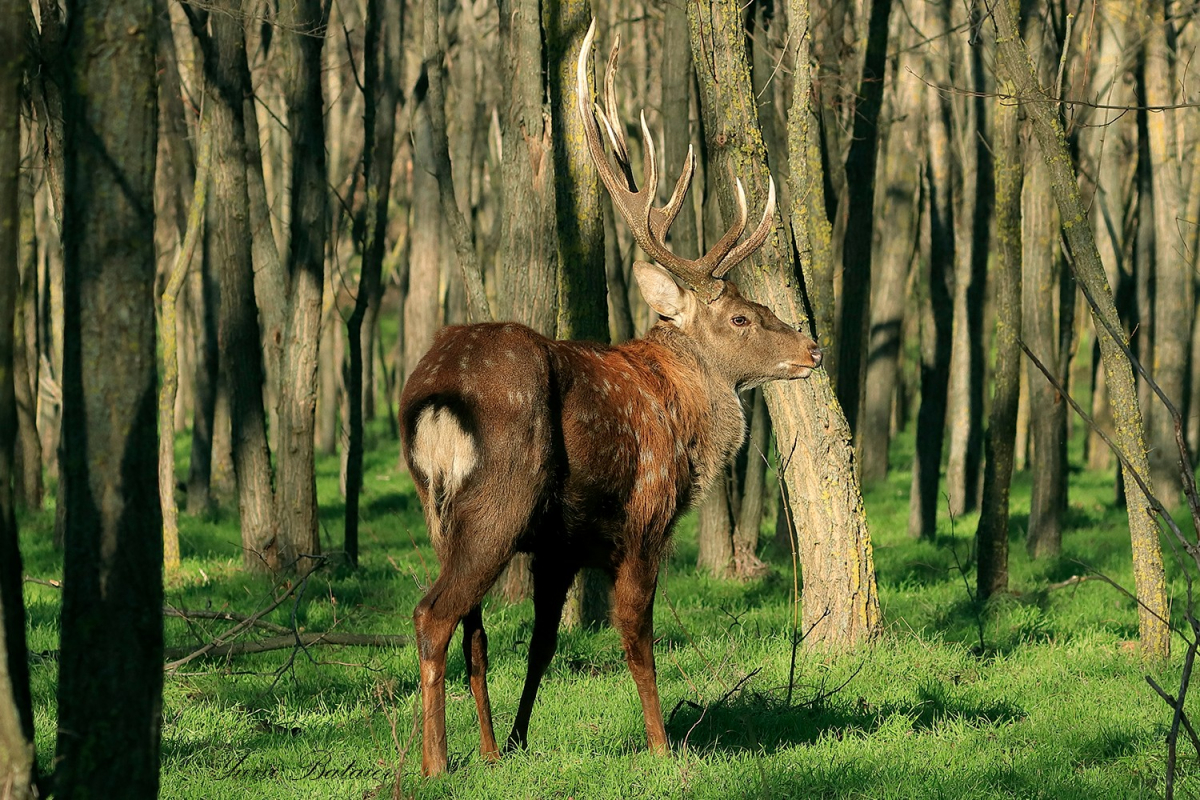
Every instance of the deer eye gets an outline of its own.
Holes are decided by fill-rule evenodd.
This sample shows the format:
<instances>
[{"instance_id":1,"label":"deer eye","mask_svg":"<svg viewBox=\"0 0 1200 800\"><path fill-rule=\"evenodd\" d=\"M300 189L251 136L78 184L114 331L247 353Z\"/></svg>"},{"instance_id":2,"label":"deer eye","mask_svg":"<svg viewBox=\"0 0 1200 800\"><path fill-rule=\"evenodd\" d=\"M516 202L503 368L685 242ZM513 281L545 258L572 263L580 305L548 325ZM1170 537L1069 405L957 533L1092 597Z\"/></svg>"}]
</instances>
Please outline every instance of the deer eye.
<instances>
[{"instance_id":1,"label":"deer eye","mask_svg":"<svg viewBox=\"0 0 1200 800\"><path fill-rule=\"evenodd\" d=\"M731 324L737 327L745 327L750 325L750 320L746 316L740 315L735 315L730 319Z\"/></svg>"}]
</instances>

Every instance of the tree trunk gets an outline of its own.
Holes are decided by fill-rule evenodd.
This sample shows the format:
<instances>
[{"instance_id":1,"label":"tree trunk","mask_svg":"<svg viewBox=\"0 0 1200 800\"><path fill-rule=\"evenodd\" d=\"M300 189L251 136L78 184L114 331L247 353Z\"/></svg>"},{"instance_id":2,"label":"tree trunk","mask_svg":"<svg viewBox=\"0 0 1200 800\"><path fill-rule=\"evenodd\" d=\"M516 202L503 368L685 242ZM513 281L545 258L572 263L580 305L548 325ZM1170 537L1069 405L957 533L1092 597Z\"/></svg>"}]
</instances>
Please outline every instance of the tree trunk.
<instances>
[{"instance_id":1,"label":"tree trunk","mask_svg":"<svg viewBox=\"0 0 1200 800\"><path fill-rule=\"evenodd\" d=\"M927 160L924 178L927 223L923 227L928 254L922 261L920 312L920 385L921 401L918 413L908 532L911 537L935 538L939 499L939 480L947 409L954 317L953 299L955 252L953 199L956 181L951 149L950 108L938 88L928 87L925 91L925 118L928 134ZM946 9L926 6L926 34L937 39L947 36L948 21ZM934 82L940 85L948 81L948 72L941 60L929 58L926 65Z\"/></svg>"},{"instance_id":2,"label":"tree trunk","mask_svg":"<svg viewBox=\"0 0 1200 800\"><path fill-rule=\"evenodd\" d=\"M1130 168L1137 163L1137 114L1120 111L1120 107L1137 105L1133 70L1136 47L1126 47L1130 30L1127 18L1131 8L1124 0L1100 0L1100 13L1109 24L1097 27L1099 43L1090 94L1112 108L1096 111L1097 120L1078 127L1082 158L1090 157L1096 181L1095 192L1090 201L1093 232L1109 284L1120 298L1120 286L1129 274L1131 264L1127 258L1126 216L1132 200L1133 183L1129 180ZM1097 342L1093 347L1093 385L1091 414L1096 424L1111 438L1114 434L1113 418ZM1088 470L1107 470L1113 466L1112 454L1095 430L1089 428L1086 448Z\"/></svg>"},{"instance_id":3,"label":"tree trunk","mask_svg":"<svg viewBox=\"0 0 1200 800\"><path fill-rule=\"evenodd\" d=\"M336 453L339 439L338 418L341 401L339 366L336 350L340 339L339 330L343 324L338 310L336 297L338 278L330 272L337 256L325 259L325 295L322 301L322 319L320 337L319 362L317 372L317 398L315 418L315 448L323 454L332 455Z\"/></svg>"},{"instance_id":4,"label":"tree trunk","mask_svg":"<svg viewBox=\"0 0 1200 800\"><path fill-rule=\"evenodd\" d=\"M63 237L65 277L64 283L63 446L67 498L58 692L58 731L55 797L157 797L162 678L162 521L157 490L157 470L154 207L156 142L155 7L139 0L114 0L105 4L67 3L72 22L66 49Z\"/></svg>"},{"instance_id":5,"label":"tree trunk","mask_svg":"<svg viewBox=\"0 0 1200 800\"><path fill-rule=\"evenodd\" d=\"M957 100L961 104L954 115L957 125L955 152L959 154L961 186L955 212L955 304L948 411L948 457L946 471L946 489L950 514L958 516L977 508L981 462L985 339L983 321L993 195L991 154L985 101L989 88L985 79L981 42L974 42L967 50L954 46L957 65L970 82L974 95ZM964 6L953 5L952 22L976 30L979 22L967 3L968 18L960 19Z\"/></svg>"},{"instance_id":6,"label":"tree trunk","mask_svg":"<svg viewBox=\"0 0 1200 800\"><path fill-rule=\"evenodd\" d=\"M267 440L263 395L262 352L254 293L255 270L252 261L244 101L250 83L239 0L224 0L211 19L211 33L205 53L206 115L213 139L212 205L216 212L212 239L216 278L220 287L220 306L218 315L219 363L228 399L229 429L240 521L244 564L247 568L277 570L280 564L273 504L271 462ZM220 421L214 423L214 453L221 453L217 443L222 434ZM206 42L201 28L197 37Z\"/></svg>"},{"instance_id":7,"label":"tree trunk","mask_svg":"<svg viewBox=\"0 0 1200 800\"><path fill-rule=\"evenodd\" d=\"M698 550L697 569L716 578L726 578L731 576L733 564L733 519L729 500L728 469L723 469L721 476L700 505L697 524Z\"/></svg>"},{"instance_id":8,"label":"tree trunk","mask_svg":"<svg viewBox=\"0 0 1200 800\"><path fill-rule=\"evenodd\" d=\"M1059 290L1059 224L1046 165L1031 147L1026 153L1026 173L1022 201L1022 238L1023 298L1022 338L1027 347L1046 365L1057 373L1056 378L1065 385L1065 376L1057 372L1060 359L1059 327L1054 300ZM1066 405L1055 389L1032 362L1026 362L1030 400L1031 476L1032 482L1031 503L1026 545L1031 556L1037 558L1056 556L1061 550L1063 517L1066 507L1066 465L1065 461Z\"/></svg>"},{"instance_id":9,"label":"tree trunk","mask_svg":"<svg viewBox=\"0 0 1200 800\"><path fill-rule=\"evenodd\" d=\"M976 535L977 569L977 593L980 599L1008 591L1009 499L1013 466L1020 379L1022 320L1022 270L1021 209L1023 169L1018 111L1016 106L1001 102L996 106L995 167L996 255L995 267L996 357L994 376L994 392L986 439L986 457L980 517Z\"/></svg>"},{"instance_id":10,"label":"tree trunk","mask_svg":"<svg viewBox=\"0 0 1200 800\"><path fill-rule=\"evenodd\" d=\"M921 152L923 144L922 116L919 112L922 84L908 71L914 58L912 53L901 56L894 74L891 117L896 118L887 129L881 184L875 192L876 216L875 246L879 249L873 260L871 315L864 394L864 406L857 448L861 456L861 473L864 484L883 480L887 474L893 408L899 374L905 312L908 299L907 282L916 251L920 211L920 160L913 155ZM901 41L911 45L915 37L907 34Z\"/></svg>"},{"instance_id":11,"label":"tree trunk","mask_svg":"<svg viewBox=\"0 0 1200 800\"><path fill-rule=\"evenodd\" d=\"M432 156L432 138L427 115L417 114L413 122L412 191L411 218L409 227L411 240L408 262L407 290L404 294L403 312L404 348L404 379L413 370L432 344L434 334L440 324L439 292L441 252L443 245L441 216L436 178L429 171L417 165L430 163Z\"/></svg>"},{"instance_id":12,"label":"tree trunk","mask_svg":"<svg viewBox=\"0 0 1200 800\"><path fill-rule=\"evenodd\" d=\"M214 451L216 438L216 411L218 388L221 381L218 333L218 309L220 302L220 290L211 253L211 235L205 234L205 251L200 260L199 268L192 273L189 309L192 315L193 344L195 349L193 386L195 397L187 491L186 513L193 516L207 513L213 506ZM214 219L217 212L209 204L207 219Z\"/></svg>"},{"instance_id":13,"label":"tree trunk","mask_svg":"<svg viewBox=\"0 0 1200 800\"><path fill-rule=\"evenodd\" d=\"M1064 223L1063 232L1071 250L1073 271L1079 283L1086 285L1099 306L1091 309L1094 327L1100 343L1116 426L1116 444L1124 451L1131 468L1149 480L1142 421L1132 370L1112 332L1122 334L1120 322L1087 218L1063 132L1054 108L1050 104L1030 103L1025 106L1050 173L1050 183ZM1169 613L1158 529L1146 499L1133 479L1126 477L1125 492L1131 535L1142 653L1148 658L1164 658L1169 654L1170 632L1168 623ZM1044 93L1017 28L1015 10L1007 3L997 3L993 8L993 20L998 29L997 48L1001 79L1012 83L1010 95L1030 98Z\"/></svg>"},{"instance_id":14,"label":"tree trunk","mask_svg":"<svg viewBox=\"0 0 1200 800\"><path fill-rule=\"evenodd\" d=\"M854 462L850 433L827 375L819 369L808 380L769 384L766 399L785 464L781 466L789 490L792 515L801 534L804 575L803 622L808 647L842 649L877 635L880 621L872 552ZM698 75L706 140L726 217L733 218L735 177L741 177L754 208L762 208L769 178L745 57L744 34L736 1L714 0L689 6L693 63ZM814 252L812 243L826 234L820 230L827 219L819 203L799 190L814 183L815 176L806 174L812 130L807 12L802 2L795 2L788 15L799 43L796 58L796 86L789 114L789 149L794 185L792 214L797 240L795 249L803 256ZM781 318L811 330L802 298L793 282L796 272L792 247L777 230L754 260L737 268L735 278L746 296L773 309ZM810 263L802 273L807 281L814 271Z\"/></svg>"},{"instance_id":15,"label":"tree trunk","mask_svg":"<svg viewBox=\"0 0 1200 800\"><path fill-rule=\"evenodd\" d=\"M586 146L582 121L576 113L576 63L592 15L587 0L546 0L541 9L545 35L548 90L552 112L552 138L559 253L557 338L608 342L607 294L603 219L601 209L602 195L599 176ZM607 618L609 581L601 572L584 568L577 577L563 616L567 625L596 626Z\"/></svg>"},{"instance_id":16,"label":"tree trunk","mask_svg":"<svg viewBox=\"0 0 1200 800\"><path fill-rule=\"evenodd\" d=\"M501 67L503 71L500 125L503 144L502 182L501 267L498 271L501 315L528 325L544 335L554 336L557 317L557 243L554 169L548 109L543 107L544 87L541 69L531 67L543 63L539 3L528 0L500 0Z\"/></svg>"},{"instance_id":17,"label":"tree trunk","mask_svg":"<svg viewBox=\"0 0 1200 800\"><path fill-rule=\"evenodd\" d=\"M175 405L179 376L177 325L177 300L186 282L189 268L204 226L212 147L211 132L202 128L194 190L186 230L161 298L160 340L163 368L158 404L159 443L158 460L158 481L160 502L162 511L164 567L169 571L178 569L180 562L178 511L175 494L176 478L174 443L175 433Z\"/></svg>"},{"instance_id":18,"label":"tree trunk","mask_svg":"<svg viewBox=\"0 0 1200 800\"><path fill-rule=\"evenodd\" d=\"M284 86L291 151L290 226L288 265L289 292L283 360L280 367L276 502L279 566L290 571L306 571L311 565L299 562L320 552L315 475L314 443L317 367L320 343L327 219L327 187L321 61L328 6L319 0L298 0L280 5L280 21L283 32L286 69Z\"/></svg>"},{"instance_id":19,"label":"tree trunk","mask_svg":"<svg viewBox=\"0 0 1200 800\"><path fill-rule=\"evenodd\" d=\"M1146 124L1152 181L1154 242L1153 351L1150 374L1183 415L1188 419L1188 367L1193 310L1193 284L1186 228L1178 219L1185 205L1177 138L1175 112L1147 113ZM1155 400L1146 407L1150 473L1159 499L1169 509L1182 502L1182 481L1173 420L1165 407ZM1167 40L1169 23L1164 0L1149 0L1144 26L1145 37L1144 77L1146 105L1168 106L1175 103L1173 58ZM1151 224L1151 220L1141 217L1138 224Z\"/></svg>"},{"instance_id":20,"label":"tree trunk","mask_svg":"<svg viewBox=\"0 0 1200 800\"><path fill-rule=\"evenodd\" d=\"M500 122L502 141L502 178L501 263L497 273L501 315L522 322L546 336L554 337L557 325L558 285L558 242L550 108L544 105L546 90L542 69L542 27L539 4L530 0L499 0L500 63L503 71ZM517 555L497 582L499 595L512 602L528 597L532 585L527 556Z\"/></svg>"},{"instance_id":21,"label":"tree trunk","mask_svg":"<svg viewBox=\"0 0 1200 800\"><path fill-rule=\"evenodd\" d=\"M770 435L769 419L763 394L760 389L755 389L747 399L750 405L749 426L746 447L744 476L741 487L741 501L738 509L733 536L733 560L734 574L741 579L749 579L761 576L766 570L766 566L757 556L760 527L763 514Z\"/></svg>"},{"instance_id":22,"label":"tree trunk","mask_svg":"<svg viewBox=\"0 0 1200 800\"><path fill-rule=\"evenodd\" d=\"M19 2L8 0L0 4L0 788L5 800L31 800L38 795L33 722L25 632L26 618L23 600L23 578L14 503L13 485L21 482L14 465L18 430L18 397L15 383L28 380L27 372L16 369L18 358L23 363L24 336L14 327L20 302L20 270L22 225L20 181L21 102L24 44L22 40L24 16Z\"/></svg>"},{"instance_id":23,"label":"tree trunk","mask_svg":"<svg viewBox=\"0 0 1200 800\"><path fill-rule=\"evenodd\" d=\"M38 308L37 241L36 237L33 187L27 178L19 182L20 239L18 261L20 287L15 311L14 378L18 420L17 460L19 467L15 487L17 501L28 510L42 510L44 497L42 444L37 428L37 411L39 388Z\"/></svg>"},{"instance_id":24,"label":"tree trunk","mask_svg":"<svg viewBox=\"0 0 1200 800\"><path fill-rule=\"evenodd\" d=\"M347 386L348 428L344 551L351 566L358 566L358 510L363 478L363 434L365 365L372 361L372 351L364 348L363 325L371 302L381 295L382 271L395 146L395 119L398 100L396 66L400 57L400 44L403 38L403 3L367 0L364 51L364 129L367 133L367 145L364 149L364 172L367 177L367 196L375 200L364 209L361 275L354 309L347 323L349 358Z\"/></svg>"},{"instance_id":25,"label":"tree trunk","mask_svg":"<svg viewBox=\"0 0 1200 800\"><path fill-rule=\"evenodd\" d=\"M842 251L843 276L837 381L837 395L857 444L861 442L858 423L863 397L862 387L867 363L865 352L869 336L875 182L878 132L877 122L882 104L887 51L891 0L871 0L867 42L855 108L852 135L845 166L848 203L848 214Z\"/></svg>"}]
</instances>

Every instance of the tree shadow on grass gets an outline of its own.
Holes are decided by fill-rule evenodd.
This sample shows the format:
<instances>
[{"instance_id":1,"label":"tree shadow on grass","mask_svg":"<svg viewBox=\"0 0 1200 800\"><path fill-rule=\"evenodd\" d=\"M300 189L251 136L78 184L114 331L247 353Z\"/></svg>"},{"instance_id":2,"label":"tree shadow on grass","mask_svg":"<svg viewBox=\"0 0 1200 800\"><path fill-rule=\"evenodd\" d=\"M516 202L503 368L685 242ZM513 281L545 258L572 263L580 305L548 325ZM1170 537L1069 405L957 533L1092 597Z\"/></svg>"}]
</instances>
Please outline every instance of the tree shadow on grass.
<instances>
[{"instance_id":1,"label":"tree shadow on grass","mask_svg":"<svg viewBox=\"0 0 1200 800\"><path fill-rule=\"evenodd\" d=\"M712 750L764 752L769 754L791 746L812 744L825 737L841 739L848 735L871 735L900 715L913 731L932 730L950 721L964 721L973 725L1001 725L1025 719L1025 711L1005 701L974 703L950 696L940 684L930 682L921 686L912 703L890 703L875 707L864 700L831 702L823 701L787 705L779 698L754 692L745 692L726 702L702 707L683 704L671 713L667 726L669 736L676 745L702 751Z\"/></svg>"}]
</instances>

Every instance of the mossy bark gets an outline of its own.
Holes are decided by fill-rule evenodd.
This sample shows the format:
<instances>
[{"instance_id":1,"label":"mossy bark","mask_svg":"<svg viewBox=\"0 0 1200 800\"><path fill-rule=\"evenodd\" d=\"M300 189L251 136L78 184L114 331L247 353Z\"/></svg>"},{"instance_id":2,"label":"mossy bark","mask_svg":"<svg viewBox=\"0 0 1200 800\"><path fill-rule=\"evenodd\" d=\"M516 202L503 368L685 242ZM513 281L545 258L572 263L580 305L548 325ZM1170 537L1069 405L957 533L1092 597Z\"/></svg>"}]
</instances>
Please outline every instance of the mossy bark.
<instances>
[{"instance_id":1,"label":"mossy bark","mask_svg":"<svg viewBox=\"0 0 1200 800\"><path fill-rule=\"evenodd\" d=\"M790 498L790 513L798 530L804 574L803 625L808 646L840 650L876 636L880 623L872 550L855 467L849 428L825 371L818 370L807 380L769 384L765 393L782 456L782 470ZM769 175L746 58L743 27L737 2L713 0L689 6L693 62L698 77L709 159L726 217L733 218L735 177L745 184L752 208L763 207ZM783 320L810 328L798 281L792 247L783 227L778 225L756 257L733 271L733 276L746 296L773 309ZM819 237L826 219L822 205L800 188L820 181L808 173L806 128L811 125L809 48L805 42L796 51L797 85L789 115L789 145L796 203L806 203L811 213L799 216L798 249L803 254L813 252L804 245ZM797 1L790 6L789 18L795 36L808 40L808 23L805 5Z\"/></svg>"},{"instance_id":2,"label":"mossy bark","mask_svg":"<svg viewBox=\"0 0 1200 800\"><path fill-rule=\"evenodd\" d=\"M177 569L180 564L178 509L175 496L175 405L179 379L179 367L177 329L177 300L184 286L204 226L212 149L211 132L202 127L194 192L181 248L162 294L159 333L163 367L158 404L159 433L158 474L160 502L162 507L164 567L169 571Z\"/></svg>"},{"instance_id":3,"label":"mossy bark","mask_svg":"<svg viewBox=\"0 0 1200 800\"><path fill-rule=\"evenodd\" d=\"M979 523L976 534L978 597L985 598L1008 590L1009 501L1013 466L1020 381L1022 316L1021 205L1023 175L1017 106L1000 102L996 106L995 171L996 252L994 269L995 347L994 393L985 442L986 456Z\"/></svg>"},{"instance_id":4,"label":"mossy bark","mask_svg":"<svg viewBox=\"0 0 1200 800\"><path fill-rule=\"evenodd\" d=\"M1102 356L1114 419L1117 445L1123 450L1131 468L1150 481L1141 413L1131 366L1110 329L1125 337L1080 194L1071 157L1054 104L1047 101L1018 30L1016 4L1011 2L998 2L992 10L997 32L998 65L1001 79L1011 82L1014 96L1022 101L1050 173L1050 184L1061 215L1063 232L1073 256L1072 265L1077 279L1088 286L1098 305L1091 313ZM1134 481L1126 476L1125 491L1130 528L1142 652L1148 658L1165 658L1169 653L1170 637L1168 605L1161 548L1157 528L1147 500Z\"/></svg>"}]
</instances>

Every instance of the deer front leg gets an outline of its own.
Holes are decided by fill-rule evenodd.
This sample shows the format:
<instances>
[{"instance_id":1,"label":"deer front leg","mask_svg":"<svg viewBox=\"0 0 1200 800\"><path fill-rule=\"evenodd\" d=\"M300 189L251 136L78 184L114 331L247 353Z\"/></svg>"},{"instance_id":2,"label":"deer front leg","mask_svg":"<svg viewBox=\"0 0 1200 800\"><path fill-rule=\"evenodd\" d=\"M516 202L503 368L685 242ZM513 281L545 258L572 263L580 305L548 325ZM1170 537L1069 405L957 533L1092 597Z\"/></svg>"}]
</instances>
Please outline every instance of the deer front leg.
<instances>
[{"instance_id":1,"label":"deer front leg","mask_svg":"<svg viewBox=\"0 0 1200 800\"><path fill-rule=\"evenodd\" d=\"M653 603L657 580L658 565L647 563L632 556L618 568L614 589L614 617L622 638L628 665L637 688L642 706L649 750L658 755L668 755L669 749L656 682L656 674L653 650Z\"/></svg>"}]
</instances>

